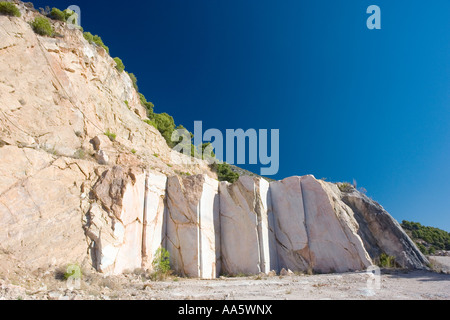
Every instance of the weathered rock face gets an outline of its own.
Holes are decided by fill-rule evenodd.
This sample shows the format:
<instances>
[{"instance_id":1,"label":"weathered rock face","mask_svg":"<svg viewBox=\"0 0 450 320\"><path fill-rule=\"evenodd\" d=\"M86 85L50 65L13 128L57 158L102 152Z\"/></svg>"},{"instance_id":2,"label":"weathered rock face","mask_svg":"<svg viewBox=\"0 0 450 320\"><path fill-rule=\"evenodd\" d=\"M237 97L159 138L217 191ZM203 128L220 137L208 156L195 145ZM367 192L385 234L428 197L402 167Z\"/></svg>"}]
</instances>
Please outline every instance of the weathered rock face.
<instances>
[{"instance_id":1,"label":"weathered rock face","mask_svg":"<svg viewBox=\"0 0 450 320\"><path fill-rule=\"evenodd\" d=\"M196 160L193 165L180 165L185 156L178 155L180 162L171 162L171 150L157 129L145 123L146 112L128 75L117 71L114 60L103 49L87 42L81 31L68 29L64 22L50 20L59 36L54 38L35 35L29 23L39 14L26 8L23 3L15 1L22 14L20 18L0 15L0 251L7 252L10 260L19 260L32 270L42 267L58 267L72 263L87 265L91 263L99 269L114 272L140 265L140 250L144 253L143 266L152 260L155 246L161 245L161 227L163 219L165 184L164 180L178 172L216 176L204 161ZM151 181L148 202L142 200L146 180L136 168L144 168ZM117 135L113 142L104 134L108 131ZM144 202L148 205L146 219L144 219ZM129 167L136 171L134 179L129 173ZM141 241L144 234L148 235L146 243ZM87 246L96 246L93 250L88 251ZM113 169L117 165L124 171ZM129 262L121 266L122 260ZM108 171L108 177L101 176ZM116 185L119 180L124 185Z\"/></svg>"},{"instance_id":2,"label":"weathered rock face","mask_svg":"<svg viewBox=\"0 0 450 320\"><path fill-rule=\"evenodd\" d=\"M383 207L366 196L356 191L349 193L342 193L342 199L353 211L360 227L358 232L363 240L365 248L373 259L378 258L382 252L394 257L397 263L404 268L421 269L428 265L429 261L420 251L394 218L385 211Z\"/></svg>"},{"instance_id":3,"label":"weathered rock face","mask_svg":"<svg viewBox=\"0 0 450 320\"><path fill-rule=\"evenodd\" d=\"M2 146L0 150L0 248L5 252L9 252L12 258L16 259L28 266L39 267L47 267L51 265L61 265L77 261L81 263L88 259L85 238L81 226L82 212L89 208L87 193L96 175L89 175L93 170L93 164L87 161L78 160L67 158L58 158L47 153L26 148L19 148L15 146Z\"/></svg>"}]
</instances>

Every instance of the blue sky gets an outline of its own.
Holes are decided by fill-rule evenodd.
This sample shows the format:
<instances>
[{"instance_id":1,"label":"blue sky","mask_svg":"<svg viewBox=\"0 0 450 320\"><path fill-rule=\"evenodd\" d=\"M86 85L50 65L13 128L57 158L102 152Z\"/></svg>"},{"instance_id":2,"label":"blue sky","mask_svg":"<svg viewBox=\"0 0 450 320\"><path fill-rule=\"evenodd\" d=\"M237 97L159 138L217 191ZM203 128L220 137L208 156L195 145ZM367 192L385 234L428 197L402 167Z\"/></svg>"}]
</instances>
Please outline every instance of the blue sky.
<instances>
[{"instance_id":1,"label":"blue sky","mask_svg":"<svg viewBox=\"0 0 450 320\"><path fill-rule=\"evenodd\" d=\"M168 112L178 123L193 131L194 120L203 120L203 128L234 129L280 129L280 172L273 178L282 179L289 176L310 174L333 181L356 181L368 191L368 195L380 203L398 220L413 220L450 231L450 0L419 1L353 0L314 1L282 0L173 0L116 2L112 1L49 1L34 1L35 7L54 6L63 9L72 3L81 6L84 30L101 36L113 56L118 56L124 61L127 71L137 74L140 91L156 105L155 112ZM381 8L382 30L367 30L367 7L373 3ZM248 169L259 172L259 166L242 166Z\"/></svg>"}]
</instances>

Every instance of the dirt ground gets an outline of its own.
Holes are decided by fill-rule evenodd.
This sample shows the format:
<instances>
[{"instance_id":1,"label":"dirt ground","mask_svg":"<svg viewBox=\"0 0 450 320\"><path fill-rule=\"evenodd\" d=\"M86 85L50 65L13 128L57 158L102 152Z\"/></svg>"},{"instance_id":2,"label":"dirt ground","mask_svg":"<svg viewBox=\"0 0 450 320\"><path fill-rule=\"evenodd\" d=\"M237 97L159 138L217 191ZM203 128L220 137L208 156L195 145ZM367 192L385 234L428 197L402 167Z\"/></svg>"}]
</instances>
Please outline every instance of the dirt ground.
<instances>
[{"instance_id":1,"label":"dirt ground","mask_svg":"<svg viewBox=\"0 0 450 320\"><path fill-rule=\"evenodd\" d=\"M335 300L358 299L402 299L450 300L450 275L422 271L406 272L395 271L388 274L381 274L381 285L379 289L368 287L367 283L369 276L365 273L354 273L327 275L297 275L289 276L232 278L213 280L202 280L174 278L160 282L144 281L139 275L129 275L125 277L106 278L93 285L82 285L80 290L69 290L63 282L56 288L43 287L33 291L20 286L9 284L3 281L0 286L0 299L7 300L152 300L281 300L306 300L331 299Z\"/></svg>"},{"instance_id":2,"label":"dirt ground","mask_svg":"<svg viewBox=\"0 0 450 320\"><path fill-rule=\"evenodd\" d=\"M137 272L115 277L104 277L98 274L86 272L81 280L79 289L70 290L65 280L55 278L54 273L48 271L38 276L36 281L36 274L29 277L12 279L0 279L0 300L186 300L318 300L322 299L345 300L398 300L421 299L430 300L450 300L450 274L426 271L381 270L380 278L375 278L364 272L337 274L269 276L264 275L248 277L232 278L222 278L214 280L202 280L171 277L163 281L152 281L144 274ZM450 256L437 259L441 265L439 271L446 271L450 266Z\"/></svg>"}]
</instances>

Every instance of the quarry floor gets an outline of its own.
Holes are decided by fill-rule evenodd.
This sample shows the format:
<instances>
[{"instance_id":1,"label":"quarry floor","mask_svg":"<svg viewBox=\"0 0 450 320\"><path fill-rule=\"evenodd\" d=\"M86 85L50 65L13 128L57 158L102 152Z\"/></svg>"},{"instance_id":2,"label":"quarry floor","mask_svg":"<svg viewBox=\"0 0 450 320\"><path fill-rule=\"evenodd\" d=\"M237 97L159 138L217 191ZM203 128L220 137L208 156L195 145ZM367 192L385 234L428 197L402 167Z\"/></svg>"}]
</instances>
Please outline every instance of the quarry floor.
<instances>
[{"instance_id":1,"label":"quarry floor","mask_svg":"<svg viewBox=\"0 0 450 320\"><path fill-rule=\"evenodd\" d=\"M143 275L136 272L114 277L104 277L98 274L84 274L78 290L69 290L65 281L55 279L54 273L48 271L42 274L36 280L35 275L13 279L0 279L0 300L224 300L318 300L322 299L343 300L410 300L450 300L450 275L447 269L441 268L444 272L390 270L382 269L378 289L376 283L370 281L370 276L364 272L337 274L274 276L257 276L208 280L188 279L171 277L163 281L152 281ZM450 257L439 258L442 265L450 266ZM368 285L369 280L374 286Z\"/></svg>"}]
</instances>

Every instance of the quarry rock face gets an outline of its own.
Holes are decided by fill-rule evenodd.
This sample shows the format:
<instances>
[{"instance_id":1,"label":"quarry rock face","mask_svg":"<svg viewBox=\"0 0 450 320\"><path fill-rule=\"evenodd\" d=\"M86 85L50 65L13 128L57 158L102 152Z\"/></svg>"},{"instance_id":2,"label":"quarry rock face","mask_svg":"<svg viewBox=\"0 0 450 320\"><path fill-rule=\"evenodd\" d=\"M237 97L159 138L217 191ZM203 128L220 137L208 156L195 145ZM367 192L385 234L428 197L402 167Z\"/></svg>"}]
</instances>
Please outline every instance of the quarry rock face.
<instances>
[{"instance_id":1,"label":"quarry rock face","mask_svg":"<svg viewBox=\"0 0 450 320\"><path fill-rule=\"evenodd\" d=\"M113 60L104 49L88 43L80 31L67 28L63 22L52 21L53 27L61 36L54 38L37 36L28 23L38 14L18 2L21 18L0 15L0 272L15 272L15 261L19 261L32 270L58 267L73 263L91 267L106 274L118 274L138 268L152 269L155 252L162 247L169 251L171 267L178 274L190 277L215 278L221 275L254 274L285 270L295 271L340 272L365 269L376 262L382 253L393 256L399 265L406 268L425 268L428 262L394 219L378 204L357 191L341 192L337 186L308 176L269 182L261 178L243 176L236 183L219 182L206 161L187 157L171 150L158 130L146 123L146 112L129 76L125 72L119 73Z\"/></svg>"},{"instance_id":2,"label":"quarry rock face","mask_svg":"<svg viewBox=\"0 0 450 320\"><path fill-rule=\"evenodd\" d=\"M116 166L103 173L98 183L94 186L93 190L97 201L92 204L87 216L85 228L87 235L92 242L90 246L92 251L93 260L98 270L105 273L118 274L143 267L150 268L154 253L162 244L164 236L163 224L165 209L164 201L166 192L166 176L156 173L148 173L136 168L125 169L121 166Z\"/></svg>"},{"instance_id":3,"label":"quarry rock face","mask_svg":"<svg viewBox=\"0 0 450 320\"><path fill-rule=\"evenodd\" d=\"M165 175L154 173L150 173L147 175L146 186L146 195L145 197L144 208L142 244L142 268L151 268L154 255L158 249L163 246L163 242L166 234L165 224L166 212L166 207L165 203L166 199L166 192L167 178Z\"/></svg>"},{"instance_id":4,"label":"quarry rock face","mask_svg":"<svg viewBox=\"0 0 450 320\"><path fill-rule=\"evenodd\" d=\"M220 236L218 182L203 175L184 177L169 177L167 188L168 198L167 235L166 246L171 256L171 265L175 271L185 276L204 278L216 278L220 269Z\"/></svg>"},{"instance_id":5,"label":"quarry rock face","mask_svg":"<svg viewBox=\"0 0 450 320\"><path fill-rule=\"evenodd\" d=\"M270 206L270 196L268 195L269 185L267 181L260 179L246 176L240 178L237 182L231 185L225 181L220 184L220 215L221 237L222 261L223 273L231 275L242 274L257 274L261 272L267 273L276 266L270 262L275 248L273 234L269 227L268 207Z\"/></svg>"},{"instance_id":6,"label":"quarry rock face","mask_svg":"<svg viewBox=\"0 0 450 320\"><path fill-rule=\"evenodd\" d=\"M383 253L395 257L395 261L402 267L412 269L421 269L430 263L427 259L404 231L399 224L383 207L366 196L356 191L343 194L342 200L352 209L358 222L360 227L359 232L363 240L366 249L372 257L378 257Z\"/></svg>"}]
</instances>

